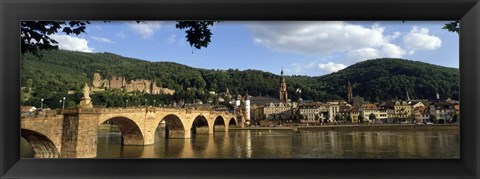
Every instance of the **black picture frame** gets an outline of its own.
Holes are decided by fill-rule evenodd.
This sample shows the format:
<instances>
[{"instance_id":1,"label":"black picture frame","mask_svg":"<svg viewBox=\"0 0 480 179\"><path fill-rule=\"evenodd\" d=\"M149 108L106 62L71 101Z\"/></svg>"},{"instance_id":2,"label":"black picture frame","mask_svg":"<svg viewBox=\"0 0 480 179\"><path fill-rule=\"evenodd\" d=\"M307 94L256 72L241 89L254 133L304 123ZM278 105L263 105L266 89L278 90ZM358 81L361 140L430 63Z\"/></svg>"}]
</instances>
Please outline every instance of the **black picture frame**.
<instances>
[{"instance_id":1,"label":"black picture frame","mask_svg":"<svg viewBox=\"0 0 480 179\"><path fill-rule=\"evenodd\" d=\"M0 142L0 178L151 178L159 177L168 178L282 178L476 178L480 177L479 152L479 119L480 85L479 80L480 58L479 54L480 40L480 5L477 0L258 0L115 0L0 0L0 56ZM461 88L460 92L461 110L461 159L397 159L393 160L371 159L19 159L20 121L19 99L20 41L20 20L193 20L199 20L460 20L460 74Z\"/></svg>"}]
</instances>

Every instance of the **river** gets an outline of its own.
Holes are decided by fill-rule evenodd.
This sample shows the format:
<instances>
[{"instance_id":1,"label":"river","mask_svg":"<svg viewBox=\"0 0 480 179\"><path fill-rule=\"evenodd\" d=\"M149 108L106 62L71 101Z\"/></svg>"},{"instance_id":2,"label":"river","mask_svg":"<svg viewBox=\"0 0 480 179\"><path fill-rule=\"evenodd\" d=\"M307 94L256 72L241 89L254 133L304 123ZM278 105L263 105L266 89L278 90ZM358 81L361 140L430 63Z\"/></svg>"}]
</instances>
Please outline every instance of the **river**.
<instances>
[{"instance_id":1,"label":"river","mask_svg":"<svg viewBox=\"0 0 480 179\"><path fill-rule=\"evenodd\" d=\"M459 130L451 129L391 130L330 130L294 132L290 130L231 130L227 132L218 132L212 135L194 135L189 139L166 139L164 133L160 128L156 133L155 144L147 146L121 146L121 133L114 129L100 129L98 139L97 158L389 158L393 159L402 158L460 158L460 139ZM33 157L33 152L26 141L22 140L21 145L21 157Z\"/></svg>"}]
</instances>

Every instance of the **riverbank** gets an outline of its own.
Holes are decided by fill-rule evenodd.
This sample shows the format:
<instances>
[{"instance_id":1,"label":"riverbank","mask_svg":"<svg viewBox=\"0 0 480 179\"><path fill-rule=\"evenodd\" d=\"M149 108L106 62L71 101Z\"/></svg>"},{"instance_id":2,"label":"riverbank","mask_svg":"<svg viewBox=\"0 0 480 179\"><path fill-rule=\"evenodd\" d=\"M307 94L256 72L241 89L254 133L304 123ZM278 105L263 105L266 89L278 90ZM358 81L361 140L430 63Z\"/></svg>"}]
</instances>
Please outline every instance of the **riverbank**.
<instances>
[{"instance_id":1,"label":"riverbank","mask_svg":"<svg viewBox=\"0 0 480 179\"><path fill-rule=\"evenodd\" d=\"M302 126L280 127L255 127L235 128L231 128L228 130L292 130L296 131L301 130L353 130L351 129L358 130L407 130L405 129L412 130L435 129L447 129L458 130L461 126L457 124L447 124L425 125L403 124L369 124L367 125L333 125L311 126Z\"/></svg>"}]
</instances>

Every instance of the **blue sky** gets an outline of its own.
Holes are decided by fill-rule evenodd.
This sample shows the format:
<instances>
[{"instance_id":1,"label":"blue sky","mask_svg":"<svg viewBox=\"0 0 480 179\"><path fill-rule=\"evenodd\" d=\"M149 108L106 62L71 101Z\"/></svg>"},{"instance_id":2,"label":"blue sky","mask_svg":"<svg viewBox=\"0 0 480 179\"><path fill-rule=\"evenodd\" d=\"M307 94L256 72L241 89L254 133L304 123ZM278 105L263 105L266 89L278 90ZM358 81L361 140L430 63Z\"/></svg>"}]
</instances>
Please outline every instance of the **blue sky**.
<instances>
[{"instance_id":1,"label":"blue sky","mask_svg":"<svg viewBox=\"0 0 480 179\"><path fill-rule=\"evenodd\" d=\"M444 66L459 68L459 38L458 34L441 29L447 21L407 21L403 23L399 21L344 21L340 22L324 21L279 21L275 22L261 21L249 21L221 22L211 28L213 35L209 46L200 50L192 48L186 41L184 31L175 28L175 21L146 21L141 23L131 22L93 22L87 26L86 33L79 36L59 34L53 36L59 43L60 49L89 52L108 52L149 61L170 61L198 68L213 69L256 69L279 74L282 67L287 75L302 75L317 76L335 72L355 63L368 59L386 57L402 58Z\"/></svg>"}]
</instances>

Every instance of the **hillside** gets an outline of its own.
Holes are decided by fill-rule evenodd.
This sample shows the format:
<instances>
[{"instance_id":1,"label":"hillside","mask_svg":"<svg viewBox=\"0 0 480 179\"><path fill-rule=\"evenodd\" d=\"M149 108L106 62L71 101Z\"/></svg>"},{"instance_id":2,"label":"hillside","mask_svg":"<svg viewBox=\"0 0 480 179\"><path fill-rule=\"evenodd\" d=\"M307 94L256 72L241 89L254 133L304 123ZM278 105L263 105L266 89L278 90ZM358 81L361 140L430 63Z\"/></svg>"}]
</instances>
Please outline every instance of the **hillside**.
<instances>
[{"instance_id":1,"label":"hillside","mask_svg":"<svg viewBox=\"0 0 480 179\"><path fill-rule=\"evenodd\" d=\"M355 64L335 73L319 77L317 80L318 83L322 84L320 90L340 95L345 98L348 81L350 81L352 85L354 96L358 95L363 97L368 100L373 101L393 99L406 99L407 91L411 99L435 99L437 91L442 98L448 98L459 99L459 89L460 74L458 69L439 66L421 62L401 59L385 59L366 60L365 61ZM338 90L345 92L343 93L338 93Z\"/></svg>"},{"instance_id":2,"label":"hillside","mask_svg":"<svg viewBox=\"0 0 480 179\"><path fill-rule=\"evenodd\" d=\"M211 70L195 68L171 62L150 62L121 56L109 53L86 53L59 50L55 51L41 52L39 57L26 53L21 63L21 86L27 86L27 80L32 79L33 98L52 98L56 96L63 95L69 90L79 91L82 83L91 83L93 72L99 71L105 79L115 75L124 76L128 79L145 79L156 80L158 86L174 89L179 92L175 99L206 99L210 97L204 95L206 91L224 92L228 88L232 93L245 94L247 90L250 95L257 96L269 96L274 97L278 96L278 88L279 76L258 70L249 70L241 71L233 69L225 70ZM301 98L322 101L346 98L346 88L349 80L352 84L354 93L371 101L386 99L405 98L407 89L411 98L434 98L437 91L442 98L451 97L458 100L459 82L459 69L442 67L420 62L398 59L376 59L357 63L338 72L318 77L300 76L288 76L286 80L289 92L289 97L294 100L300 97L294 92L298 88L302 89ZM190 93L187 88L196 89Z\"/></svg>"}]
</instances>

